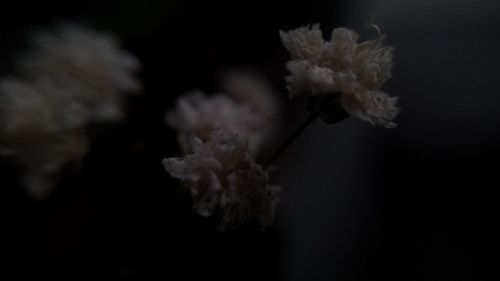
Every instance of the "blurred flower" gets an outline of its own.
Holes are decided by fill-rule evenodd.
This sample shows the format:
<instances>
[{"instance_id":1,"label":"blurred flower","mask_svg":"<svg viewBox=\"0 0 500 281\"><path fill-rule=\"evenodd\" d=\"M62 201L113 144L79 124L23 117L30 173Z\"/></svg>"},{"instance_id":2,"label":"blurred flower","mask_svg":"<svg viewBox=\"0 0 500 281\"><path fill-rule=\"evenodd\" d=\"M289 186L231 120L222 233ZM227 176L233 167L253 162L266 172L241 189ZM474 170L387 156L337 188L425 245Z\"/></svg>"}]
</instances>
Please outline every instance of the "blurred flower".
<instances>
[{"instance_id":1,"label":"blurred flower","mask_svg":"<svg viewBox=\"0 0 500 281\"><path fill-rule=\"evenodd\" d=\"M139 92L142 88L134 75L140 68L140 63L135 57L119 48L118 40L111 35L94 31L70 24L60 26L54 33L41 31L34 34L33 39L34 49L19 61L19 69L22 75L29 80L49 80L58 88L64 89L60 94L69 96L74 101L84 106L90 119L101 121L116 120L123 117L123 102L127 95Z\"/></svg>"},{"instance_id":2,"label":"blurred flower","mask_svg":"<svg viewBox=\"0 0 500 281\"><path fill-rule=\"evenodd\" d=\"M29 194L38 199L44 198L57 181L59 172L67 165L80 163L89 148L89 142L85 133L84 126L85 117L78 105L71 102L66 102L50 95L60 90L43 83L32 83L12 78L0 80L0 118L2 122L0 126L0 154L16 156L25 166L25 181Z\"/></svg>"},{"instance_id":3,"label":"blurred flower","mask_svg":"<svg viewBox=\"0 0 500 281\"><path fill-rule=\"evenodd\" d=\"M254 128L249 139L249 143L251 151L260 151L263 145L268 143L274 138L280 127L280 106L276 98L277 95L270 85L260 76L249 72L233 71L227 74L222 84L223 91L239 104L249 108L252 115L252 122L250 126Z\"/></svg>"},{"instance_id":4,"label":"blurred flower","mask_svg":"<svg viewBox=\"0 0 500 281\"><path fill-rule=\"evenodd\" d=\"M167 122L170 126L179 131L179 140L184 152L189 152L190 143L188 139L191 134L195 134L204 141L214 129L221 128L236 134L247 141L250 149L255 157L265 142L270 140L272 136L276 131L278 116L278 108L277 103L274 99L274 93L268 84L257 76L241 72L232 72L226 78L223 84L223 88L227 94L216 94L208 96L201 92L191 92L179 98L176 107L167 113Z\"/></svg>"},{"instance_id":5,"label":"blurred flower","mask_svg":"<svg viewBox=\"0 0 500 281\"><path fill-rule=\"evenodd\" d=\"M344 28L337 28L333 30L330 41L325 42L318 24L307 27L302 27L286 32L280 31L281 41L291 54L292 60L287 63L287 68L292 74L286 77L287 85L291 97L303 95L307 97L309 109L318 112L324 121L328 123L338 122L342 117L338 110L344 110L351 115L374 124L391 128L397 125L392 121L399 111L396 106L397 98L389 96L380 90L382 86L391 76L391 71L393 64L393 47L382 46L384 36L380 36L375 40L366 41L358 43L358 34L351 30Z\"/></svg>"},{"instance_id":6,"label":"blurred flower","mask_svg":"<svg viewBox=\"0 0 500 281\"><path fill-rule=\"evenodd\" d=\"M35 33L35 48L18 62L19 77L0 79L0 86L0 153L14 156L24 164L26 169L25 181L29 193L39 199L43 198L56 184L59 177L66 168L76 165L83 159L89 149L89 140L85 129L89 122L118 120L123 114L122 104L125 97L124 93L133 93L141 88L132 75L139 65L135 58L117 48L115 40L109 36L75 26L68 25L60 28L57 34Z\"/></svg>"},{"instance_id":7,"label":"blurred flower","mask_svg":"<svg viewBox=\"0 0 500 281\"><path fill-rule=\"evenodd\" d=\"M268 185L268 174L257 164L253 160L250 154L246 143L235 134L221 130L215 130L209 134L206 142L191 134L189 139L192 152L181 158L168 158L163 160L163 164L172 177L178 178L189 191L193 201L193 210L198 214L205 217L214 216L218 219L221 231L246 223L255 222L264 227L270 224L274 216L274 211L279 199L280 187Z\"/></svg>"}]
</instances>

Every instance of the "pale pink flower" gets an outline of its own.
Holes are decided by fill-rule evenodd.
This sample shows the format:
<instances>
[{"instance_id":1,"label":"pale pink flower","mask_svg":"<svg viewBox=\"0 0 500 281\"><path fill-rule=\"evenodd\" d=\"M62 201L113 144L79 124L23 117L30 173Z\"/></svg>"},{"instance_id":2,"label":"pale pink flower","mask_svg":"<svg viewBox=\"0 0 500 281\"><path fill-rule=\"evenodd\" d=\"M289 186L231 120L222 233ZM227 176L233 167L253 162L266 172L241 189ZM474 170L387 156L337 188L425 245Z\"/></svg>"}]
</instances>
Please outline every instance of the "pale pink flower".
<instances>
[{"instance_id":1,"label":"pale pink flower","mask_svg":"<svg viewBox=\"0 0 500 281\"><path fill-rule=\"evenodd\" d=\"M20 73L29 80L50 80L56 88L65 89L61 94L65 95L84 106L90 118L97 121L119 120L124 116L123 103L128 95L140 92L141 87L134 74L140 69L140 63L135 57L121 49L118 40L114 36L81 27L76 25L66 24L58 27L55 32L41 31L34 33L33 40L34 48L18 62Z\"/></svg>"},{"instance_id":2,"label":"pale pink flower","mask_svg":"<svg viewBox=\"0 0 500 281\"><path fill-rule=\"evenodd\" d=\"M380 35L377 39L362 42L358 42L358 33L345 28L335 28L329 41L324 40L318 24L307 27L303 27L287 32L280 31L281 39L283 44L291 54L292 60L286 64L291 74L286 77L287 85L291 97L300 96L306 96L311 109L319 113L326 122L334 122L339 121L332 116L338 115L338 106L334 105L340 102L344 110L351 115L374 124L391 128L397 125L392 121L400 110L396 107L397 97L391 97L380 90L383 84L390 78L393 64L393 48L382 45L384 37Z\"/></svg>"},{"instance_id":3,"label":"pale pink flower","mask_svg":"<svg viewBox=\"0 0 500 281\"><path fill-rule=\"evenodd\" d=\"M57 182L59 175L64 168L72 165L76 165L83 159L89 148L89 142L85 130L85 115L77 104L52 96L58 89L43 83L32 83L12 78L0 80L0 123L0 154L14 156L24 164L25 172L24 178L27 190L34 198L42 199L50 192Z\"/></svg>"},{"instance_id":4,"label":"pale pink flower","mask_svg":"<svg viewBox=\"0 0 500 281\"><path fill-rule=\"evenodd\" d=\"M34 48L25 53L17 63L18 77L0 79L0 153L14 156L24 164L26 186L30 194L39 199L43 198L57 183L59 177L67 167L78 165L89 150L89 142L86 127L89 122L102 122L118 120L124 116L123 105L127 96L140 90L140 86L133 74L137 71L140 66L136 58L120 49L117 41L114 37L73 25L63 25L55 32L39 32L34 34Z\"/></svg>"},{"instance_id":5,"label":"pale pink flower","mask_svg":"<svg viewBox=\"0 0 500 281\"><path fill-rule=\"evenodd\" d=\"M188 136L195 134L204 141L214 129L220 128L236 134L247 141L254 156L261 150L263 145L271 139L276 130L279 110L274 97L274 92L266 82L257 76L241 72L231 72L224 81L223 85L224 93L207 95L199 91L191 92L182 96L177 100L176 107L167 112L167 124L178 131L178 138L184 152L188 152L189 145Z\"/></svg>"},{"instance_id":6,"label":"pale pink flower","mask_svg":"<svg viewBox=\"0 0 500 281\"><path fill-rule=\"evenodd\" d=\"M268 173L259 165L254 162L245 141L233 133L221 130L212 131L205 141L193 135L189 139L191 153L187 154L181 158L168 158L163 160L163 164L170 175L181 180L182 184L190 193L193 203L194 212L205 217L215 217L219 222L219 227L222 231L233 228L245 223L257 223L264 227L272 223L275 208L279 200L280 187L268 184Z\"/></svg>"}]
</instances>

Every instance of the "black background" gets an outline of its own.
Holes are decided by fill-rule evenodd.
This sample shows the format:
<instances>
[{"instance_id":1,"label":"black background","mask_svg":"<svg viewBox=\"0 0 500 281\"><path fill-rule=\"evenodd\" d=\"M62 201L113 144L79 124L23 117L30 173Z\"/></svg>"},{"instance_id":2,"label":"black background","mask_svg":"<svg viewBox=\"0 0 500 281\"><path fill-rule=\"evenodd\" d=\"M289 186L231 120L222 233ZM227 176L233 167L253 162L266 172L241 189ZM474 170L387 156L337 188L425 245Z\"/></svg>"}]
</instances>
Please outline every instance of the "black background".
<instances>
[{"instance_id":1,"label":"black background","mask_svg":"<svg viewBox=\"0 0 500 281\"><path fill-rule=\"evenodd\" d=\"M302 1L128 1L80 1L60 3L18 1L0 10L0 69L3 75L11 74L16 55L29 46L27 39L31 30L67 20L115 33L122 39L123 47L138 56L144 65L140 75L146 95L130 100L128 117L125 123L90 127L93 146L80 171L69 174L44 202L34 202L19 184L20 168L11 158L0 161L0 237L1 275L48 277L145 279L158 276L164 279L209 278L242 280L498 280L498 179L500 152L500 86L500 9L496 1ZM358 30L364 39L374 37L373 31L365 27L372 14L396 52L396 66L384 90L400 97L401 110L398 129L385 130L351 118L335 126L315 122L277 161L273 181L283 187L283 196L274 225L264 233L243 230L220 235L210 222L191 215L188 198L178 191L176 181L170 178L161 165L162 157L178 155L174 133L164 125L164 113L180 94L198 87L210 93L217 90L220 75L230 68L246 68L266 75L280 96L285 113L283 135L291 132L306 115L300 101L288 101L283 77L288 54L279 41L278 30L319 22L327 37L333 27L346 26Z\"/></svg>"}]
</instances>

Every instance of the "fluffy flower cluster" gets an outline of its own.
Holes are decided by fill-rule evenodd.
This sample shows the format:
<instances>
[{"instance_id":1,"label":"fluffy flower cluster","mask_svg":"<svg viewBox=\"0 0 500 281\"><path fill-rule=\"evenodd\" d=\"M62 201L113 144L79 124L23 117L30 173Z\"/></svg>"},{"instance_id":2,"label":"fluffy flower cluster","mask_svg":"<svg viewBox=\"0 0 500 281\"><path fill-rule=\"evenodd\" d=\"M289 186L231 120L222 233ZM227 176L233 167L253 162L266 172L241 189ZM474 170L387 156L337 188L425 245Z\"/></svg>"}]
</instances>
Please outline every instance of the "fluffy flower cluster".
<instances>
[{"instance_id":1,"label":"fluffy flower cluster","mask_svg":"<svg viewBox=\"0 0 500 281\"><path fill-rule=\"evenodd\" d=\"M252 160L262 148L264 143L270 139L277 126L278 109L273 92L267 83L257 76L242 72L232 72L227 75L223 85L224 94L220 93L208 96L201 92L192 92L178 99L176 108L167 113L167 123L178 131L179 141L185 155L183 159L175 158L164 159L164 164L167 170L173 177L178 178L188 187L193 201L193 210L198 214L208 217L213 216L219 220L221 231L253 220L264 227L270 223L274 215L274 210L279 198L279 188L268 184L268 174Z\"/></svg>"},{"instance_id":2,"label":"fluffy flower cluster","mask_svg":"<svg viewBox=\"0 0 500 281\"><path fill-rule=\"evenodd\" d=\"M134 76L140 67L140 63L134 56L120 49L118 40L111 35L94 31L73 25L63 25L53 33L47 32L36 32L33 37L34 49L19 62L19 69L22 75L30 81L49 81L58 91L52 95L61 94L60 99L69 99L74 103L78 103L85 112L85 120L111 121L123 118L123 101L128 94L138 93L142 88Z\"/></svg>"},{"instance_id":3,"label":"fluffy flower cluster","mask_svg":"<svg viewBox=\"0 0 500 281\"><path fill-rule=\"evenodd\" d=\"M2 121L0 125L0 154L15 156L25 165L26 171L25 179L28 192L36 198L41 199L51 190L61 169L71 163L78 163L86 153L89 147L87 138L82 127L79 109L72 109L72 104L66 104L62 101L50 95L54 89L50 86L42 84L35 84L17 79L10 78L0 81L0 117Z\"/></svg>"},{"instance_id":4,"label":"fluffy flower cluster","mask_svg":"<svg viewBox=\"0 0 500 281\"><path fill-rule=\"evenodd\" d=\"M270 224L274 216L274 211L279 199L280 187L268 185L268 174L257 164L253 161L246 143L235 134L221 130L215 130L209 134L208 138L204 141L193 135L189 136L189 141L191 153L186 155L182 158L168 158L163 161L164 166L171 176L180 179L191 195L193 202L193 209L198 214L206 217L215 216L219 221L221 230L232 228L247 222L255 222L264 227Z\"/></svg>"},{"instance_id":5,"label":"fluffy flower cluster","mask_svg":"<svg viewBox=\"0 0 500 281\"><path fill-rule=\"evenodd\" d=\"M139 85L132 74L140 65L132 56L120 50L114 39L106 35L74 26L64 26L56 34L44 33L35 33L35 48L18 62L19 77L2 78L0 82L0 153L15 156L26 165L26 184L29 192L36 198L43 198L54 186L62 170L70 164L80 162L88 150L89 142L85 129L89 121L111 121L121 117L123 113L122 104L125 97L124 93L138 91Z\"/></svg>"},{"instance_id":6,"label":"fluffy flower cluster","mask_svg":"<svg viewBox=\"0 0 500 281\"><path fill-rule=\"evenodd\" d=\"M382 46L383 35L376 39L358 43L358 33L345 28L337 28L333 30L330 41L325 41L318 24L307 27L302 27L286 32L280 31L281 41L290 53L292 58L287 67L291 74L286 79L288 86L290 97L305 95L308 99L309 105L328 123L335 122L335 117L338 113L335 107L336 97L340 98L341 108L351 115L374 124L391 128L397 125L392 121L399 111L396 106L397 98L389 96L380 90L382 86L391 76L391 71L393 64L393 47Z\"/></svg>"},{"instance_id":7,"label":"fluffy flower cluster","mask_svg":"<svg viewBox=\"0 0 500 281\"><path fill-rule=\"evenodd\" d=\"M178 99L176 108L167 113L167 123L179 132L179 141L184 152L189 152L190 144L188 138L192 133L205 141L212 131L219 128L232 132L246 140L253 155L257 155L263 144L271 138L277 127L278 109L273 92L266 82L256 76L247 73L233 72L228 75L223 84L225 94L216 94L208 96L201 92L191 92Z\"/></svg>"}]
</instances>

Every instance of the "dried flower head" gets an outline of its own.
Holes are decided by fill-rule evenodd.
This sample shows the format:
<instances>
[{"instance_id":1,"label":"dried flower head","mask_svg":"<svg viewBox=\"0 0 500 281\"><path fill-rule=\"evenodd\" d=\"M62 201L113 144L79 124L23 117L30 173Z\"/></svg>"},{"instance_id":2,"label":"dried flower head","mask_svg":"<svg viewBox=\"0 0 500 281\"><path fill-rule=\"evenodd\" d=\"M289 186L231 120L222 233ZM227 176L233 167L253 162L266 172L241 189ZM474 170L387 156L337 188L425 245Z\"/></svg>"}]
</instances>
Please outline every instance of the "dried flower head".
<instances>
[{"instance_id":1,"label":"dried flower head","mask_svg":"<svg viewBox=\"0 0 500 281\"><path fill-rule=\"evenodd\" d=\"M265 81L256 76L246 73L233 72L228 75L224 83L225 94L214 94L209 96L199 91L186 94L177 100L177 106L167 113L167 122L170 126L179 131L179 140L184 152L189 152L190 143L188 139L191 134L197 135L200 139L205 140L214 129L221 128L236 134L242 138L248 141L250 149L255 156L262 147L263 143L269 140L275 131L278 115L277 103L274 99L274 93Z\"/></svg>"},{"instance_id":2,"label":"dried flower head","mask_svg":"<svg viewBox=\"0 0 500 281\"><path fill-rule=\"evenodd\" d=\"M70 98L84 106L88 112L89 117L97 121L117 120L123 117L123 102L127 95L140 92L141 87L134 75L140 69L140 63L135 57L119 48L119 42L114 36L87 29L76 25L67 24L61 26L54 32L36 32L33 37L34 49L18 62L20 73L29 80L49 80L58 88L65 89L62 94L71 96Z\"/></svg>"},{"instance_id":3,"label":"dried flower head","mask_svg":"<svg viewBox=\"0 0 500 281\"><path fill-rule=\"evenodd\" d=\"M71 25L59 27L56 33L36 33L34 39L35 48L18 61L19 77L0 79L0 153L12 155L20 160L26 167L25 181L28 191L35 197L41 199L54 187L60 175L66 167L76 165L82 160L89 148L89 142L86 130L87 124L92 121L113 121L123 116L122 104L126 95L141 89L133 75L140 65L135 58L119 49L116 40L110 36Z\"/></svg>"},{"instance_id":4,"label":"dried flower head","mask_svg":"<svg viewBox=\"0 0 500 281\"><path fill-rule=\"evenodd\" d=\"M248 222L257 222L263 227L270 224L274 216L274 210L279 200L280 187L268 184L268 174L261 167L253 161L246 144L235 134L221 130L216 130L210 133L205 142L193 135L189 138L192 152L181 158L168 158L163 160L163 164L170 175L181 180L183 184L189 191L192 198L194 212L202 216L208 217L213 216L219 220L220 231L235 227Z\"/></svg>"},{"instance_id":5,"label":"dried flower head","mask_svg":"<svg viewBox=\"0 0 500 281\"><path fill-rule=\"evenodd\" d=\"M330 41L325 41L318 24L307 27L302 27L286 32L280 31L281 39L283 44L291 54L292 60L286 64L291 74L286 77L287 86L291 97L305 95L308 100L308 105L311 110L318 112L325 122L330 123L338 122L343 117L339 110L344 110L351 115L374 124L391 128L397 125L392 121L399 111L396 106L397 98L389 96L380 90L382 86L391 76L391 71L393 64L393 47L382 46L384 36L380 35L377 39L362 42L358 42L358 33L345 28L337 28L333 30Z\"/></svg>"},{"instance_id":6,"label":"dried flower head","mask_svg":"<svg viewBox=\"0 0 500 281\"><path fill-rule=\"evenodd\" d=\"M66 166L79 163L83 158L89 148L88 140L84 130L84 115L78 106L70 102L54 98L51 94L59 90L56 88L52 88L50 84L26 82L18 79L11 78L0 81L0 118L2 122L0 126L0 154L13 155L25 165L25 183L28 191L34 198L43 199L56 183L60 172Z\"/></svg>"}]
</instances>

